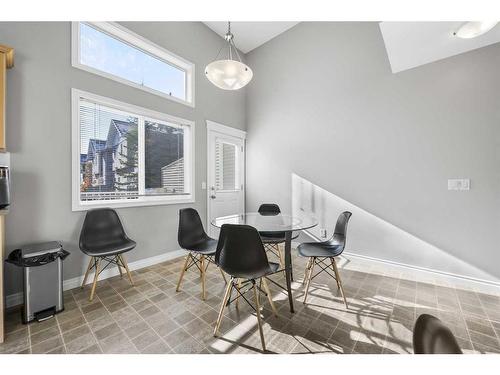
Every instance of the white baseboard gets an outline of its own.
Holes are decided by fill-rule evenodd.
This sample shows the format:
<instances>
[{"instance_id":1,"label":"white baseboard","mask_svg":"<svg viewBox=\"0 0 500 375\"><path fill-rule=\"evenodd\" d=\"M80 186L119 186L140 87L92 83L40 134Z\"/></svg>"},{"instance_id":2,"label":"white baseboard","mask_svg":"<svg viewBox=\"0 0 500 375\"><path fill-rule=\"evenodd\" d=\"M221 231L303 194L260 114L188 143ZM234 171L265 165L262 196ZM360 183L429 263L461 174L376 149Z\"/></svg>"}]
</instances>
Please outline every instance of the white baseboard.
<instances>
[{"instance_id":1,"label":"white baseboard","mask_svg":"<svg viewBox=\"0 0 500 375\"><path fill-rule=\"evenodd\" d=\"M403 270L407 270L409 269L416 272L416 274L427 275L432 274L440 277L454 284L464 285L466 282L469 286L473 286L475 290L486 293L496 292L500 292L500 282L475 278L469 276L450 273L438 270L421 267L393 261L367 256L346 251L342 254L347 257L358 258L373 262L380 263ZM292 248L296 248L300 243L296 242L292 242Z\"/></svg>"},{"instance_id":2,"label":"white baseboard","mask_svg":"<svg viewBox=\"0 0 500 375\"><path fill-rule=\"evenodd\" d=\"M180 257L187 253L183 249L172 251L160 255L138 260L128 264L130 270L135 270L140 269L160 263ZM23 304L23 292L16 293L6 296L6 308L17 306ZM69 290L81 286L83 281L84 275L83 275L69 279L63 281L63 290ZM99 281L119 275L119 270L115 267L104 270L99 277ZM87 285L92 282L93 273L89 275Z\"/></svg>"},{"instance_id":3,"label":"white baseboard","mask_svg":"<svg viewBox=\"0 0 500 375\"><path fill-rule=\"evenodd\" d=\"M459 281L463 284L463 282L473 283L476 287L476 289L484 291L490 291L494 288L500 291L500 282L476 278L464 275L461 275L447 272L413 265L367 256L353 253L345 251L344 254L348 257L361 258L369 261L387 264L397 268L406 269L423 273L437 275L445 279L456 282Z\"/></svg>"},{"instance_id":4,"label":"white baseboard","mask_svg":"<svg viewBox=\"0 0 500 375\"><path fill-rule=\"evenodd\" d=\"M462 283L466 282L472 286L478 291L489 293L493 291L500 292L500 283L498 282L474 278L463 275L458 275L437 270L420 267L397 262L357 254L345 251L344 256L363 259L369 261L381 263L401 269L411 270L423 274L434 274L455 283L458 281ZM156 256L143 259L129 263L130 270L137 270L183 256L186 252L181 249ZM6 308L14 307L23 303L23 293L20 292L6 296ZM84 275L83 275L63 281L63 290L67 290L75 288L81 285ZM118 269L115 267L106 270L101 273L100 280L106 279L115 276L119 274ZM300 244L297 242L292 242L292 248L295 248ZM92 277L89 277L89 281L87 284L91 283Z\"/></svg>"}]
</instances>

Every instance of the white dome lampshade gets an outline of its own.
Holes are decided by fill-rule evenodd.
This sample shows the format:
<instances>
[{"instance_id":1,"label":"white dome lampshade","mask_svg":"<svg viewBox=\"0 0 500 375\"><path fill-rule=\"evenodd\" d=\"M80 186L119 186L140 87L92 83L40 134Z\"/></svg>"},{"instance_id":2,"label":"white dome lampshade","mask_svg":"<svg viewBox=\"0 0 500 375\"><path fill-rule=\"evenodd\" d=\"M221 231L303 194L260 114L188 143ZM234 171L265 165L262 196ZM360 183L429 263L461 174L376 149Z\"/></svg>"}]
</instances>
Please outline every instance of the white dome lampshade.
<instances>
[{"instance_id":1,"label":"white dome lampshade","mask_svg":"<svg viewBox=\"0 0 500 375\"><path fill-rule=\"evenodd\" d=\"M220 50L214 61L207 65L205 69L205 73L208 80L217 87L224 90L237 90L247 85L251 80L253 76L253 72L247 65L242 62L237 49L234 43L233 36L231 32L231 25L228 21L228 31L225 36L228 53L227 58L223 59L218 59L223 46ZM233 60L233 53L238 58Z\"/></svg>"},{"instance_id":2,"label":"white dome lampshade","mask_svg":"<svg viewBox=\"0 0 500 375\"><path fill-rule=\"evenodd\" d=\"M454 34L456 36L463 39L469 39L477 37L486 33L490 30L497 25L498 21L478 21L474 22L467 22L462 25Z\"/></svg>"},{"instance_id":3,"label":"white dome lampshade","mask_svg":"<svg viewBox=\"0 0 500 375\"><path fill-rule=\"evenodd\" d=\"M205 73L210 82L221 89L228 90L237 90L243 87L249 83L253 76L252 70L246 65L241 62L234 60L217 60L206 66Z\"/></svg>"}]
</instances>

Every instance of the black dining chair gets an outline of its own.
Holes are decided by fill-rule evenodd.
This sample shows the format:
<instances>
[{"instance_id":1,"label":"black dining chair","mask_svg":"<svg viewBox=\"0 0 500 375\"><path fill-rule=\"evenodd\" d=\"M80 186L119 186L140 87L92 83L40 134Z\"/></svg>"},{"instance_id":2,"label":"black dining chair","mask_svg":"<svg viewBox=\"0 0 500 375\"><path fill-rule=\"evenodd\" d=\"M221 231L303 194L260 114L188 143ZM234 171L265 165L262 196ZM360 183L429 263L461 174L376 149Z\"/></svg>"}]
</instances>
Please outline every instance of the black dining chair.
<instances>
[{"instance_id":1,"label":"black dining chair","mask_svg":"<svg viewBox=\"0 0 500 375\"><path fill-rule=\"evenodd\" d=\"M94 296L99 274L111 264L115 264L118 268L121 277L123 277L122 266L127 274L131 285L134 285L127 263L123 254L135 248L137 243L129 238L123 228L122 224L116 211L110 208L100 208L87 211L81 231L79 242L79 246L82 252L91 257L81 287L85 286L90 271L94 268L94 279L89 299L91 302ZM105 266L101 267L101 261L107 262Z\"/></svg>"},{"instance_id":2,"label":"black dining chair","mask_svg":"<svg viewBox=\"0 0 500 375\"><path fill-rule=\"evenodd\" d=\"M305 305L311 280L323 272L326 272L336 280L337 285L341 292L346 308L348 308L347 301L338 269L335 258L343 252L346 244L346 238L348 222L352 214L346 211L339 215L336 224L333 236L329 240L322 242L315 242L301 243L297 249L300 256L309 258L304 277L306 284L304 299L303 302ZM319 265L320 271L313 275L315 265ZM334 275L329 272L330 265L326 263L329 259Z\"/></svg>"},{"instance_id":3,"label":"black dining chair","mask_svg":"<svg viewBox=\"0 0 500 375\"><path fill-rule=\"evenodd\" d=\"M210 263L214 263L214 257L217 245L217 241L209 237L205 231L200 217L197 211L192 208L179 209L178 242L181 248L188 251L175 291L179 292L182 280L184 275L187 270L194 266L199 269L202 287L202 299L206 300L206 271ZM224 281L227 282L224 273L221 271Z\"/></svg>"},{"instance_id":4,"label":"black dining chair","mask_svg":"<svg viewBox=\"0 0 500 375\"><path fill-rule=\"evenodd\" d=\"M260 311L260 303L259 292L266 295L274 315L277 316L277 314L268 285L266 281L266 277L278 271L279 267L277 263L269 262L262 242L258 231L253 227L246 225L223 224L221 228L217 249L215 256L215 261L224 272L230 275L230 280L225 291L216 323L214 331L214 336L218 335L220 325L222 320L224 310L230 299L233 288L236 292L236 303L240 297L245 301L254 309L256 313L262 348L265 352L266 348L262 327ZM244 295L252 289L255 305L254 307Z\"/></svg>"},{"instance_id":5,"label":"black dining chair","mask_svg":"<svg viewBox=\"0 0 500 375\"><path fill-rule=\"evenodd\" d=\"M445 326L443 322L434 316L427 314L421 314L418 318L415 324L413 332L413 344L414 354L463 354L453 334L449 328Z\"/></svg>"},{"instance_id":6,"label":"black dining chair","mask_svg":"<svg viewBox=\"0 0 500 375\"><path fill-rule=\"evenodd\" d=\"M284 257L284 253L282 250L281 246L285 241L285 232L259 232L266 251L271 253L276 256L279 260L280 267L284 268L285 264ZM258 210L259 213L264 216L274 216L282 213L278 205L273 203L267 203L265 204L261 204ZM298 237L298 234L291 238L294 239Z\"/></svg>"}]
</instances>

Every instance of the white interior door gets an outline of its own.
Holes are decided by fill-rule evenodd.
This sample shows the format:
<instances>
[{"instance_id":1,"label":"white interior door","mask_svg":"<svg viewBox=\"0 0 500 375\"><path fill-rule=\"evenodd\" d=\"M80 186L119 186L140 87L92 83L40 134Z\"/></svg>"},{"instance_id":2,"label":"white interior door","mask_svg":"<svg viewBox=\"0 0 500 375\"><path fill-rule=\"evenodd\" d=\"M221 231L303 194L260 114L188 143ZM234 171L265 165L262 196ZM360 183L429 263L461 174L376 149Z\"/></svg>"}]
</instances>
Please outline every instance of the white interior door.
<instances>
[{"instance_id":1,"label":"white interior door","mask_svg":"<svg viewBox=\"0 0 500 375\"><path fill-rule=\"evenodd\" d=\"M230 215L244 212L245 176L245 132L212 122L207 121L208 141L208 186L207 190L208 196L208 223L207 223L209 235L217 239L219 230L210 224L213 219L217 217Z\"/></svg>"}]
</instances>

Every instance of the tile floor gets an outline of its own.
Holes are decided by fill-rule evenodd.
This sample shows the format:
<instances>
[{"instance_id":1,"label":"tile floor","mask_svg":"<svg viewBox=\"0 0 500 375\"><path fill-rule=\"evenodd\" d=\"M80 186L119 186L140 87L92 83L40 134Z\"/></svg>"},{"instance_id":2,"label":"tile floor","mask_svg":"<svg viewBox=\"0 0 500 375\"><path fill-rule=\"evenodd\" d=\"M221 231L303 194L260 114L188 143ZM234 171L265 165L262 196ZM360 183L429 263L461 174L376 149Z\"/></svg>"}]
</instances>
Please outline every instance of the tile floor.
<instances>
[{"instance_id":1,"label":"tile floor","mask_svg":"<svg viewBox=\"0 0 500 375\"><path fill-rule=\"evenodd\" d=\"M305 263L304 259L294 258L294 269L297 281L293 284L296 313L290 314L286 296L270 283L274 300L279 312L278 318L270 314L269 306L263 297L264 332L269 353L412 353L412 330L415 319L420 313L431 313L446 322L458 339L460 345L466 353L500 353L500 295L479 293L468 286L466 290L432 274L424 275L361 259L344 257L340 262L340 269L350 308L345 308L334 280L325 274L313 280L307 305L302 304L304 286L301 282ZM212 334L224 287L220 273L211 265L207 275L207 298L205 302L200 299L199 275L191 271L186 274L181 292L175 293L175 286L183 259L178 259L132 272L137 286L131 287L126 280L117 277L99 282L96 298L91 304L88 300L89 288L65 291L65 311L44 323L21 324L19 310L10 311L6 318L6 342L0 345L0 353L261 353L261 348L255 314L242 302L238 311L233 304L227 309L221 328L221 337L215 339ZM284 285L284 277L279 274L271 277Z\"/></svg>"}]
</instances>

